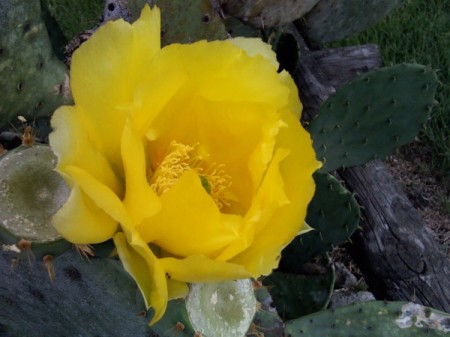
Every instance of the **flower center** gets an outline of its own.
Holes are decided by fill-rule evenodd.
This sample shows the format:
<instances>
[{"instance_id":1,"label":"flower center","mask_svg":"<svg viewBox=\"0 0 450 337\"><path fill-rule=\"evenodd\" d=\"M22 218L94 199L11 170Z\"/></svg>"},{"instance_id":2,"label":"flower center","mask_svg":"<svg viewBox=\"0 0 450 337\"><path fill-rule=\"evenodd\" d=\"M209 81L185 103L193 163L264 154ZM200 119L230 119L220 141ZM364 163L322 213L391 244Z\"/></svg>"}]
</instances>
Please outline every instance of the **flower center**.
<instances>
[{"instance_id":1,"label":"flower center","mask_svg":"<svg viewBox=\"0 0 450 337\"><path fill-rule=\"evenodd\" d=\"M154 172L150 180L150 187L159 195L161 195L169 190L185 172L192 170L198 175L203 187L220 209L225 205L230 205L225 196L225 193L231 184L231 177L227 175L224 169L225 165L213 163L211 164L205 162L200 155L195 152L197 148L173 141L170 144L166 154L161 162L155 164Z\"/></svg>"}]
</instances>

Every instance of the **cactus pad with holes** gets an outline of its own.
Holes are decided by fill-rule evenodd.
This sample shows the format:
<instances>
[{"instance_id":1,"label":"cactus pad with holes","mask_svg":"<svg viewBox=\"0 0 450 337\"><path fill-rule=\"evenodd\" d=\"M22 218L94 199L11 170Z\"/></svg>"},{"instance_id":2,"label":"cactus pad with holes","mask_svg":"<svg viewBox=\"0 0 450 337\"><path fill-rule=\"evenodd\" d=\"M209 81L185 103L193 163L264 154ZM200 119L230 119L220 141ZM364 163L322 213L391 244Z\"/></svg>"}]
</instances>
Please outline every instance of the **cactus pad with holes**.
<instances>
[{"instance_id":1,"label":"cactus pad with holes","mask_svg":"<svg viewBox=\"0 0 450 337\"><path fill-rule=\"evenodd\" d=\"M71 98L67 90L67 72L63 63L58 60L53 53L46 27L41 17L40 1L36 0L20 1L5 0L0 2L0 74L0 127L20 115L24 116L30 120L44 116L49 116L58 106L70 102Z\"/></svg>"},{"instance_id":2,"label":"cactus pad with holes","mask_svg":"<svg viewBox=\"0 0 450 337\"><path fill-rule=\"evenodd\" d=\"M151 2L160 8L161 12L161 43L163 46L173 43L189 43L201 40L223 40L227 38L227 32L224 24L218 12L219 8L215 8L211 5L215 2L207 0L156 0ZM133 0L128 2L128 10L131 14L133 20L138 18L144 5L146 4L146 0ZM120 3L120 0L107 0L111 3Z\"/></svg>"},{"instance_id":3,"label":"cactus pad with holes","mask_svg":"<svg viewBox=\"0 0 450 337\"><path fill-rule=\"evenodd\" d=\"M331 337L356 336L381 337L408 337L425 336L442 337L447 336L450 331L450 315L414 303L370 301L351 305L338 308L334 310L328 310L322 311L293 320L287 323L286 328L286 336L295 337L299 336L320 337L324 336Z\"/></svg>"},{"instance_id":4,"label":"cactus pad with holes","mask_svg":"<svg viewBox=\"0 0 450 337\"><path fill-rule=\"evenodd\" d=\"M11 253L0 252L0 276L2 283L0 290L0 326L12 336L16 337L27 336L45 337L78 336L129 336L142 337L150 335L148 325L149 318L140 315L140 309L136 303L137 288L134 282L123 269L119 262L111 259L94 259L87 261L80 257L75 251L70 250L53 259L54 277L53 283L49 278L48 273L42 261L37 259L32 264L22 263L11 269Z\"/></svg>"}]
</instances>

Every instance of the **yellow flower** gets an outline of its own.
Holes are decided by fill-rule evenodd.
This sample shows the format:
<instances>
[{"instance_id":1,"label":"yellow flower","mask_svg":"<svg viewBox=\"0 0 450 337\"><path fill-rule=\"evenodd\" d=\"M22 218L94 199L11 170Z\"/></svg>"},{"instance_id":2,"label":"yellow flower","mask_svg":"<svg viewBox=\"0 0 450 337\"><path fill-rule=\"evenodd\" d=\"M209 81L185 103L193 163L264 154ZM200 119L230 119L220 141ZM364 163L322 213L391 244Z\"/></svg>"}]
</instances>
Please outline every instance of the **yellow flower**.
<instances>
[{"instance_id":1,"label":"yellow flower","mask_svg":"<svg viewBox=\"0 0 450 337\"><path fill-rule=\"evenodd\" d=\"M242 38L211 42L202 41L186 45L174 44L160 49L160 14L159 10L145 7L139 19L131 25L121 20L104 25L72 55L71 84L75 105L60 107L53 115L50 142L59 160L57 168L71 186L71 193L67 202L54 217L54 226L70 242L82 244L98 243L113 238L120 258L125 268L135 279L147 303L156 310L152 322L157 321L164 313L168 299L185 295L189 282L214 282L258 276L270 273L277 265L281 250L303 229L307 205L315 192L312 174L320 165L315 158L309 134L303 129L298 121L302 108L293 79L285 72L277 73L278 65L270 47L259 40Z\"/></svg>"}]
</instances>

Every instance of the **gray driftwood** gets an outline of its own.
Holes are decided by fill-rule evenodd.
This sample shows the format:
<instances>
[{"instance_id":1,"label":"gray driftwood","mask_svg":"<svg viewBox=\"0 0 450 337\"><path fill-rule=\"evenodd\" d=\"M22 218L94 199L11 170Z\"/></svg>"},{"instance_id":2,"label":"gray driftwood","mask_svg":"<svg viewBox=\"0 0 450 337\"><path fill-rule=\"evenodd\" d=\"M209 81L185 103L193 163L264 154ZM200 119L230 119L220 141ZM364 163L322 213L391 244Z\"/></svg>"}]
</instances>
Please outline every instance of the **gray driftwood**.
<instances>
[{"instance_id":1,"label":"gray driftwood","mask_svg":"<svg viewBox=\"0 0 450 337\"><path fill-rule=\"evenodd\" d=\"M351 239L353 243L348 245L348 250L351 254L362 271L373 293L379 298L413 301L445 311L450 312L450 264L444 253L440 251L431 231L425 224L386 167L380 160L368 162L365 166L342 170L339 173L350 189L357 193L357 200L363 207L360 225L362 229L356 232Z\"/></svg>"},{"instance_id":2,"label":"gray driftwood","mask_svg":"<svg viewBox=\"0 0 450 337\"><path fill-rule=\"evenodd\" d=\"M337 173L345 180L349 189L356 193L362 209L361 229L352 236L352 243L348 245L348 250L362 271L372 291L380 299L413 301L445 311L450 312L450 262L440 250L432 234L382 161L373 161L362 167L349 168ZM304 107L304 117L307 121L318 112L321 104L340 86L344 84L357 74L380 66L380 55L376 46L370 45L322 51L310 51L299 33L291 26L291 31L298 41L300 48L300 63L294 75Z\"/></svg>"}]
</instances>

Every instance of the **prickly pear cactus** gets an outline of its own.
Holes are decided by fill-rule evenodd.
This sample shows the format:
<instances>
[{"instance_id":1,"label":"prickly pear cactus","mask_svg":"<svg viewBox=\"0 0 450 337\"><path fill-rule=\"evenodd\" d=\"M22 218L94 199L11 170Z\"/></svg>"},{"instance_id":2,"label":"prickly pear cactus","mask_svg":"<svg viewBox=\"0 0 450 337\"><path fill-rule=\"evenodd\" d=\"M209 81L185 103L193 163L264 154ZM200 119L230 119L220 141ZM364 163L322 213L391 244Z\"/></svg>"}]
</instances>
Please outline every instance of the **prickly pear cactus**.
<instances>
[{"instance_id":1,"label":"prickly pear cactus","mask_svg":"<svg viewBox=\"0 0 450 337\"><path fill-rule=\"evenodd\" d=\"M162 27L161 38L162 46L173 43L189 43L203 39L210 40L222 40L228 37L224 23L219 15L218 8L213 6L214 1L204 0L155 0L150 2L161 9L161 21ZM145 0L133 0L128 2L128 10L133 20L139 17L142 8L146 2ZM115 3L119 6L124 1L116 0L108 0L108 3Z\"/></svg>"},{"instance_id":2,"label":"prickly pear cactus","mask_svg":"<svg viewBox=\"0 0 450 337\"><path fill-rule=\"evenodd\" d=\"M82 0L78 1L68 0L42 0L43 6L48 10L50 14L56 21L63 34L67 41L71 40L78 34L85 30L92 29L100 20L104 4L104 0Z\"/></svg>"},{"instance_id":3,"label":"prickly pear cactus","mask_svg":"<svg viewBox=\"0 0 450 337\"><path fill-rule=\"evenodd\" d=\"M314 8L303 18L302 22L304 23L305 33L310 40L320 43L335 41L351 37L372 26L382 19L401 2L398 0L365 0L363 4L360 0L320 0Z\"/></svg>"},{"instance_id":4,"label":"prickly pear cactus","mask_svg":"<svg viewBox=\"0 0 450 337\"><path fill-rule=\"evenodd\" d=\"M373 301L360 303L338 308L334 310L328 310L319 312L288 322L286 326L286 336L293 337L301 336L318 337L366 336L389 337L395 336L402 337L427 336L440 337L448 336L450 329L450 315L415 304L403 302L383 302Z\"/></svg>"},{"instance_id":5,"label":"prickly pear cactus","mask_svg":"<svg viewBox=\"0 0 450 337\"><path fill-rule=\"evenodd\" d=\"M286 24L291 22L301 17L312 9L320 0L304 0L300 1L292 0L261 0L257 1L249 0L244 1L240 0L219 0L220 3L225 13L234 16L251 25L258 28L266 28Z\"/></svg>"},{"instance_id":6,"label":"prickly pear cactus","mask_svg":"<svg viewBox=\"0 0 450 337\"><path fill-rule=\"evenodd\" d=\"M86 262L76 251L70 250L54 259L50 264L38 259L30 264L22 260L20 264L11 266L11 260L18 258L15 252L0 252L0 276L2 283L0 290L0 326L14 337L27 337L96 336L100 337L119 336L130 336L143 337L149 335L148 320L136 302L137 290L133 281L123 269L118 261L96 258ZM51 272L54 276L53 283L49 276ZM122 322L119 324L112 324L112 322Z\"/></svg>"},{"instance_id":7,"label":"prickly pear cactus","mask_svg":"<svg viewBox=\"0 0 450 337\"><path fill-rule=\"evenodd\" d=\"M93 258L88 261L72 249L50 260L42 259L10 264L17 259L18 252L1 250L0 255L0 278L2 282L0 289L0 334L3 330L13 337L28 337L95 336L101 337L120 336L131 336L140 337L153 336L168 337L177 336L186 337L201 336L206 337L233 336L229 333L221 335L211 332L208 328L229 330L233 319L239 324L242 337L248 331L248 336L260 329L267 330L267 337L282 337L284 326L280 318L270 311L271 300L264 288L253 290L252 283L248 280L239 281L237 287L233 286L234 281L216 285L200 284L194 286L197 290L190 294L192 303L187 305L184 299L171 300L162 319L152 326L147 326L153 311L146 311L136 285L117 260L109 258ZM236 302L235 310L231 310L228 306L230 300ZM247 303L245 309L240 307L243 302ZM244 312L246 313L244 323L242 322ZM255 294L261 303L257 304ZM96 246L95 252L102 247ZM255 311L260 312L253 318Z\"/></svg>"},{"instance_id":8,"label":"prickly pear cactus","mask_svg":"<svg viewBox=\"0 0 450 337\"><path fill-rule=\"evenodd\" d=\"M279 269L261 282L241 281L218 285L204 284L192 285L189 298L170 301L164 317L152 327L147 326L152 316L152 310L147 311L135 284L116 259L111 241L92 247L75 247L61 239L50 225L50 218L68 197L68 190L61 178L52 170L56 159L46 146L21 147L0 157L0 245L0 336L29 337L93 336L230 337L238 330L237 336L269 337L296 336L440 336L450 331L448 315L412 304L373 302L310 314L327 306L335 281L334 270L325 256L330 248L347 240L358 226L359 208L353 195L327 171L361 164L375 157L382 157L413 138L428 115L436 86L435 74L423 66L401 65L365 74L341 89L324 104L318 117L309 126L318 156L325 162L322 171L315 174L316 193L308 209L307 222L314 230L297 238L283 251ZM370 25L391 10L399 1L367 1L364 9L371 17L365 16L356 0L278 0L243 1L227 0L148 0L162 9L162 45L174 42L188 43L202 39L214 40L241 35L263 37L274 45L279 57L283 50L298 55L297 45L291 48L282 28L264 31L257 29L287 23L309 12L304 20L309 38L317 42L328 41L352 34ZM0 0L0 68L2 75L0 79L0 126L18 115L24 115L31 121L34 117L47 116L59 105L67 103L63 83L66 76L65 68L54 56L44 25L40 18L39 0ZM84 13L87 2L42 0L68 39L78 30L95 27L98 22L91 17L93 26L79 29L70 12ZM131 21L138 16L146 0L106 0L104 8L104 20L122 18ZM296 60L286 69L295 70ZM237 328L229 326L233 320L237 321ZM69 10L73 4L81 10Z\"/></svg>"},{"instance_id":9,"label":"prickly pear cactus","mask_svg":"<svg viewBox=\"0 0 450 337\"><path fill-rule=\"evenodd\" d=\"M195 336L196 332L191 324L186 307L186 303L184 299L176 299L169 302L166 312L162 319L153 326L151 328L152 331L158 335L155 336L171 336L171 335L183 337L190 337Z\"/></svg>"},{"instance_id":10,"label":"prickly pear cactus","mask_svg":"<svg viewBox=\"0 0 450 337\"><path fill-rule=\"evenodd\" d=\"M312 313L326 308L333 292L335 280L334 267L324 260L313 264L304 265L302 274L295 274L279 272L274 272L262 280L263 284L268 287L273 299L275 305L280 316L287 320L292 319Z\"/></svg>"},{"instance_id":11,"label":"prickly pear cactus","mask_svg":"<svg viewBox=\"0 0 450 337\"><path fill-rule=\"evenodd\" d=\"M155 4L161 8L162 18L162 39L163 44L178 43L190 43L194 41L205 39L210 40L223 40L227 38L227 33L223 22L219 15L209 0L155 0ZM179 14L180 18L173 18Z\"/></svg>"},{"instance_id":12,"label":"prickly pear cactus","mask_svg":"<svg viewBox=\"0 0 450 337\"><path fill-rule=\"evenodd\" d=\"M309 130L314 141L313 145L319 159L323 161L322 171L328 172L337 169L363 164L373 159L381 159L392 153L395 149L413 140L428 118L434 102L434 97L437 84L437 79L434 71L423 66L410 64L401 64L390 67L382 68L368 72L341 88L329 99L323 104L317 117L311 122Z\"/></svg>"},{"instance_id":13,"label":"prickly pear cactus","mask_svg":"<svg viewBox=\"0 0 450 337\"><path fill-rule=\"evenodd\" d=\"M52 49L45 25L41 17L40 0L1 0L0 5L0 110L0 127L20 115L24 116L30 120L44 116L48 116L59 106L70 102L71 100L68 90L68 76L64 64L55 57Z\"/></svg>"}]
</instances>

